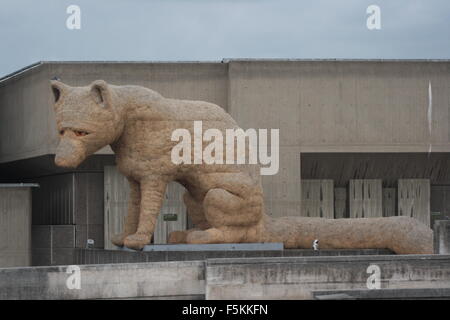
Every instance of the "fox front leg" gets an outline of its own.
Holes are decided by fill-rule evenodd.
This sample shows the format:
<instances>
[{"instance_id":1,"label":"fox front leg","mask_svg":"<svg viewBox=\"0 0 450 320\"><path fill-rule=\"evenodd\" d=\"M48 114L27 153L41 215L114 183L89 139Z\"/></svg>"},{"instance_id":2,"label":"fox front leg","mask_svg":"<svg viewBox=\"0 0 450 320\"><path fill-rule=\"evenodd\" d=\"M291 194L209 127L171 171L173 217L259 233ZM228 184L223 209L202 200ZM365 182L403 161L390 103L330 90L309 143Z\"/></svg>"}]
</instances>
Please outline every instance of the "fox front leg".
<instances>
[{"instance_id":1,"label":"fox front leg","mask_svg":"<svg viewBox=\"0 0 450 320\"><path fill-rule=\"evenodd\" d=\"M155 227L156 223L163 201L168 181L164 177L151 175L140 180L140 211L138 224L136 232L126 237L124 241L124 245L129 248L137 250L141 250L146 245L150 243Z\"/></svg>"}]
</instances>

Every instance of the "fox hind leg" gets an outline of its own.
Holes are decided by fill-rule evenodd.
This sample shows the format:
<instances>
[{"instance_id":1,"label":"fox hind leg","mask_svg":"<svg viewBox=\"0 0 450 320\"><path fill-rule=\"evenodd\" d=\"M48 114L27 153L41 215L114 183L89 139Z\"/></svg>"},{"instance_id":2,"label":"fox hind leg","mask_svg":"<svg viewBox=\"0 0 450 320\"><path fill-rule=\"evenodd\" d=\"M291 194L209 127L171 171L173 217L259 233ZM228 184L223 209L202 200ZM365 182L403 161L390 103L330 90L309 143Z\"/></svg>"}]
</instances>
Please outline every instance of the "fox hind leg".
<instances>
[{"instance_id":1,"label":"fox hind leg","mask_svg":"<svg viewBox=\"0 0 450 320\"><path fill-rule=\"evenodd\" d=\"M221 183L220 187L213 188L208 191L203 202L203 207L206 219L212 227L205 230L201 230L189 232L186 238L187 243L225 243L256 242L260 241L262 232L263 202L262 190L259 186L248 181L248 177L243 173L226 173L218 177Z\"/></svg>"}]
</instances>

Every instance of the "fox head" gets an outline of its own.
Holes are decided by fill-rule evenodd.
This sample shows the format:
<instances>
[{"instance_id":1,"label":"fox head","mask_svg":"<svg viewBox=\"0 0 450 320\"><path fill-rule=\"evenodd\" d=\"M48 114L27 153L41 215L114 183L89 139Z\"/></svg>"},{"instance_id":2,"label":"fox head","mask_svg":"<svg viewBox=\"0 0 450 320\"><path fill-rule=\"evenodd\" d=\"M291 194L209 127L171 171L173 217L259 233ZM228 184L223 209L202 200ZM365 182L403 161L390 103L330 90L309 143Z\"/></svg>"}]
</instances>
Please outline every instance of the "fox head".
<instances>
[{"instance_id":1,"label":"fox head","mask_svg":"<svg viewBox=\"0 0 450 320\"><path fill-rule=\"evenodd\" d=\"M98 80L85 87L71 87L59 81L51 80L51 88L53 93L57 127L60 139L56 152L55 161L56 165L70 168L74 168L84 161L86 157L92 154L103 147L112 143L117 140L123 129L124 125L118 110L118 101L117 96L113 89L103 80Z\"/></svg>"}]
</instances>

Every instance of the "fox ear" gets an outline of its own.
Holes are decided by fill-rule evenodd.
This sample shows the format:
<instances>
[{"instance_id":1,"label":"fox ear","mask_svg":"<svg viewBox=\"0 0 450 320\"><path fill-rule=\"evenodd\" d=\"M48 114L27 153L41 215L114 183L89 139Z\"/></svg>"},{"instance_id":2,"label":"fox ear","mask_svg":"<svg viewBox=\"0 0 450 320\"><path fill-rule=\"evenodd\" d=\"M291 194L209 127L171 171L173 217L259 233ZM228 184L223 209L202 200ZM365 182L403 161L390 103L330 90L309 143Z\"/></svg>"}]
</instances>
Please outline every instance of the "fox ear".
<instances>
[{"instance_id":1,"label":"fox ear","mask_svg":"<svg viewBox=\"0 0 450 320\"><path fill-rule=\"evenodd\" d=\"M108 85L105 81L101 80L95 80L91 85L91 94L95 102L104 108L109 108L111 105L111 98L110 89Z\"/></svg>"},{"instance_id":2,"label":"fox ear","mask_svg":"<svg viewBox=\"0 0 450 320\"><path fill-rule=\"evenodd\" d=\"M56 103L61 99L62 95L66 92L67 88L67 86L63 83L59 81L55 80L51 80L51 87L54 98L54 103Z\"/></svg>"}]
</instances>

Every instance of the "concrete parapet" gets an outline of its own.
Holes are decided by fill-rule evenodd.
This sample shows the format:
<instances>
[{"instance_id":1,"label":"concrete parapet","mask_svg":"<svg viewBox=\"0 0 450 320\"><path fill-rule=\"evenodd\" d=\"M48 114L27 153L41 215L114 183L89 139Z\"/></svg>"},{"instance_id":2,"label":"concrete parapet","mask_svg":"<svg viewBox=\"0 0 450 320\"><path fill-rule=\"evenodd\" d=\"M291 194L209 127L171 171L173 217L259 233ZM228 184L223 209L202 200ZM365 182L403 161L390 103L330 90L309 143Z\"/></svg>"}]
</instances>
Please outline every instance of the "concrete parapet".
<instances>
[{"instance_id":1,"label":"concrete parapet","mask_svg":"<svg viewBox=\"0 0 450 320\"><path fill-rule=\"evenodd\" d=\"M184 261L203 260L219 258L225 258L229 259L233 258L278 257L327 256L371 255L386 255L393 254L389 249L361 249L353 250L339 249L314 251L309 249L266 250L250 251L231 250L227 251L152 251L143 252L131 251L108 250L75 249L74 254L74 264L97 264L120 263L154 262L159 261Z\"/></svg>"},{"instance_id":2,"label":"concrete parapet","mask_svg":"<svg viewBox=\"0 0 450 320\"><path fill-rule=\"evenodd\" d=\"M124 264L90 265L79 266L80 284L80 289L68 289L67 282L74 273L68 273L68 266L48 267L9 268L0 269L0 299L105 299L138 298L156 299L163 297L181 298L185 296L192 298L203 297L205 288L204 269L204 262L196 261L188 262L165 262Z\"/></svg>"},{"instance_id":3,"label":"concrete parapet","mask_svg":"<svg viewBox=\"0 0 450 320\"><path fill-rule=\"evenodd\" d=\"M158 299L164 298L219 299L312 299L316 291L352 290L367 291L367 284L374 275L373 268L379 270L380 290L403 289L425 290L420 295L431 288L435 290L442 289L439 294L446 294L450 286L450 255L368 255L364 256L320 256L298 257L269 257L228 259L207 259L203 261L179 261L165 262L100 264L75 266L71 273L69 266L10 268L0 269L0 299L125 299L129 298ZM71 283L78 267L81 287L69 289ZM412 291L407 291L406 296L412 296ZM334 299L343 299L342 293ZM383 291L378 294L383 298ZM330 294L339 293L334 291Z\"/></svg>"},{"instance_id":4,"label":"concrete parapet","mask_svg":"<svg viewBox=\"0 0 450 320\"><path fill-rule=\"evenodd\" d=\"M410 299L419 300L428 299L450 299L450 288L420 288L418 289L412 288L406 289L393 289L363 290L343 290L317 291L313 292L314 299L321 300L357 300L361 299L365 300L372 299L380 300L403 299L401 300Z\"/></svg>"},{"instance_id":5,"label":"concrete parapet","mask_svg":"<svg viewBox=\"0 0 450 320\"><path fill-rule=\"evenodd\" d=\"M368 273L368 267L374 265L379 271L381 289L408 288L450 288L450 256L432 255L392 255L390 256L368 256L320 257L270 258L226 259L208 260L206 266L206 299L312 299L312 291L323 290L330 290L367 289L367 282L374 273Z\"/></svg>"}]
</instances>

